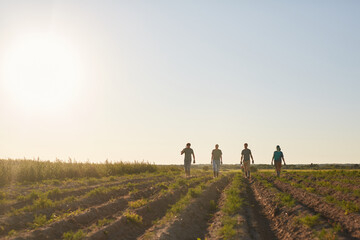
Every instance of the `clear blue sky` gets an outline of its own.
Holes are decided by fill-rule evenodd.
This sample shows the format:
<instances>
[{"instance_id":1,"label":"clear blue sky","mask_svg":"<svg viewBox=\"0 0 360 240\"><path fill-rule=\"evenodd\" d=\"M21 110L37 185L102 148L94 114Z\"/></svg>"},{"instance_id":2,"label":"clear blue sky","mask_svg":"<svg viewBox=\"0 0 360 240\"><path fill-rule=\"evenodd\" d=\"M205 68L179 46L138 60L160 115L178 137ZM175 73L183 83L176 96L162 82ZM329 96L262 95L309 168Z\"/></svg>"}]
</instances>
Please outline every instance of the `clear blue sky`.
<instances>
[{"instance_id":1,"label":"clear blue sky","mask_svg":"<svg viewBox=\"0 0 360 240\"><path fill-rule=\"evenodd\" d=\"M66 159L70 157L83 161L121 160L125 161L142 160L163 164L182 164L180 153L186 142L191 142L199 163L208 163L213 146L218 143L223 151L225 163L238 163L244 142L248 142L256 163L269 163L276 145L281 145L288 163L359 163L360 159L360 80L360 1L0 1L0 158L17 158Z\"/></svg>"}]
</instances>

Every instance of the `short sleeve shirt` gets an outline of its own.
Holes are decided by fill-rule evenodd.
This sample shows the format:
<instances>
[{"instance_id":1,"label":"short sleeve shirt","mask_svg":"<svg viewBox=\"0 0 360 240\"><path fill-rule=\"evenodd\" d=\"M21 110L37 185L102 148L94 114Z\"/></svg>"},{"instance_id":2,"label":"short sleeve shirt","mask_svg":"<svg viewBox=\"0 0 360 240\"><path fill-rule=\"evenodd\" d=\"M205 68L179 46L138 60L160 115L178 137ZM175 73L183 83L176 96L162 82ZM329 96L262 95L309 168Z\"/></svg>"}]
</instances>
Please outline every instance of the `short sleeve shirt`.
<instances>
[{"instance_id":1,"label":"short sleeve shirt","mask_svg":"<svg viewBox=\"0 0 360 240\"><path fill-rule=\"evenodd\" d=\"M220 158L222 155L222 151L219 149L214 149L212 152L213 160L220 160Z\"/></svg>"},{"instance_id":2,"label":"short sleeve shirt","mask_svg":"<svg viewBox=\"0 0 360 240\"><path fill-rule=\"evenodd\" d=\"M273 157L275 161L281 161L282 156L283 158L283 153L280 151L276 151L275 150L274 155Z\"/></svg>"},{"instance_id":3,"label":"short sleeve shirt","mask_svg":"<svg viewBox=\"0 0 360 240\"><path fill-rule=\"evenodd\" d=\"M184 160L187 161L191 161L192 158L191 155L192 154L194 153L192 148L184 148L183 150L185 155Z\"/></svg>"},{"instance_id":4,"label":"short sleeve shirt","mask_svg":"<svg viewBox=\"0 0 360 240\"><path fill-rule=\"evenodd\" d=\"M251 150L249 149L243 149L241 153L242 156L244 156L243 160L246 161L250 161Z\"/></svg>"}]
</instances>

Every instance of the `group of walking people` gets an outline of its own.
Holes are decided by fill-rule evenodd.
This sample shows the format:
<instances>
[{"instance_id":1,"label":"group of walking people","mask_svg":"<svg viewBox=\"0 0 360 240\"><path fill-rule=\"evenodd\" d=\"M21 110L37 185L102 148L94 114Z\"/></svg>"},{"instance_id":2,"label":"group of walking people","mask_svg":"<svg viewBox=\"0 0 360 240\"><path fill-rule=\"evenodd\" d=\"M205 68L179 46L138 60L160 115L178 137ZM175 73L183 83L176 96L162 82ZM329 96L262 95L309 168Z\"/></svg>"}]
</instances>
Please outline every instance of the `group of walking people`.
<instances>
[{"instance_id":1,"label":"group of walking people","mask_svg":"<svg viewBox=\"0 0 360 240\"><path fill-rule=\"evenodd\" d=\"M244 171L244 175L246 178L250 178L250 158L254 165L254 159L251 151L248 147L248 143L244 143L244 148L241 153L240 164ZM211 164L213 168L214 178L219 176L220 165L223 164L222 152L219 148L219 144L215 144L215 149L212 150L211 159ZM185 154L184 159L184 163L185 173L186 177L190 177L190 170L192 159L195 165L195 155L190 143L187 143L185 148L181 151L181 155ZM278 144L271 160L271 165L275 164L276 173L279 178L280 176L282 161L286 165L283 152Z\"/></svg>"}]
</instances>

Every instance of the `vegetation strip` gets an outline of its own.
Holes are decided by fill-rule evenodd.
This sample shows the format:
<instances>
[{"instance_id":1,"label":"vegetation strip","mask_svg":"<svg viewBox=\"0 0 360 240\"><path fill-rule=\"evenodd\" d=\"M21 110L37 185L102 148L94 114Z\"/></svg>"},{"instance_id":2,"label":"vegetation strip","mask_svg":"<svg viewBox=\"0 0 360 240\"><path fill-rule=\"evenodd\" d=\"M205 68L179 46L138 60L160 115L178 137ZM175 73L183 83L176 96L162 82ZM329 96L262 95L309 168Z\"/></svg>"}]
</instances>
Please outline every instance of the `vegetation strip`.
<instances>
[{"instance_id":1,"label":"vegetation strip","mask_svg":"<svg viewBox=\"0 0 360 240\"><path fill-rule=\"evenodd\" d=\"M169 188L161 193L154 199L150 200L147 204L136 209L132 209L132 207L130 207L126 210L124 215L121 216L109 225L96 231L96 232L90 234L88 238L91 239L106 239L111 237L114 238L118 235L124 238L128 238L132 239L137 237L141 235L147 228L151 226L153 221L160 217L164 215L169 205L175 202L180 198L181 194L184 194L188 189L190 187L198 185L202 181L206 181L207 177L201 177L189 180L179 179L178 184L171 184Z\"/></svg>"},{"instance_id":2,"label":"vegetation strip","mask_svg":"<svg viewBox=\"0 0 360 240\"><path fill-rule=\"evenodd\" d=\"M41 209L37 211L37 214L45 214L47 219L48 219L47 224L54 222L62 221L61 215L64 215L65 218L69 214L58 214L56 209L61 210L65 207L69 209L76 210L75 207L77 207L81 209L79 212L82 212L83 207L88 207L96 205L101 204L114 198L123 196L129 193L129 191L137 187L141 187L141 189L145 189L153 185L155 183L152 181L136 184L128 184L126 188L124 188L121 186L108 188L110 192L105 188L100 188L92 193L92 192L87 193L88 197L84 197L82 200L76 201L70 203L57 206L48 206L51 208L41 210ZM6 234L7 231L9 231L8 229L16 227L15 230L20 230L24 228L29 224L34 221L33 216L34 212L19 216L13 216L6 219L12 219L12 221L16 221L16 224L8 224L4 225L2 234ZM72 225L73 227L76 225ZM70 207L73 206L73 208Z\"/></svg>"},{"instance_id":3,"label":"vegetation strip","mask_svg":"<svg viewBox=\"0 0 360 240\"><path fill-rule=\"evenodd\" d=\"M196 239L198 238L203 239L205 236L207 227L207 223L210 217L210 213L214 211L213 202L218 200L222 191L229 182L229 176L225 176L210 182L209 186L205 188L198 187L191 191L176 203L171 208L167 213L154 227L149 229L140 239Z\"/></svg>"},{"instance_id":4,"label":"vegetation strip","mask_svg":"<svg viewBox=\"0 0 360 240\"><path fill-rule=\"evenodd\" d=\"M217 220L215 217L214 221L209 229L209 232L205 239L238 239L243 238L246 233L244 230L244 223L245 219L244 214L244 205L245 197L244 199L246 189L244 183L244 178L241 173L237 173L229 185L226 189L225 188L222 205L220 207Z\"/></svg>"},{"instance_id":5,"label":"vegetation strip","mask_svg":"<svg viewBox=\"0 0 360 240\"><path fill-rule=\"evenodd\" d=\"M277 187L283 191L290 193L296 200L309 207L323 216L341 224L343 228L347 230L351 236L356 238L360 238L360 215L352 213L346 214L340 209L336 207L332 204L326 202L320 197L314 194L309 193L302 189L296 188L286 183L282 182L278 180L275 180L274 183Z\"/></svg>"}]
</instances>

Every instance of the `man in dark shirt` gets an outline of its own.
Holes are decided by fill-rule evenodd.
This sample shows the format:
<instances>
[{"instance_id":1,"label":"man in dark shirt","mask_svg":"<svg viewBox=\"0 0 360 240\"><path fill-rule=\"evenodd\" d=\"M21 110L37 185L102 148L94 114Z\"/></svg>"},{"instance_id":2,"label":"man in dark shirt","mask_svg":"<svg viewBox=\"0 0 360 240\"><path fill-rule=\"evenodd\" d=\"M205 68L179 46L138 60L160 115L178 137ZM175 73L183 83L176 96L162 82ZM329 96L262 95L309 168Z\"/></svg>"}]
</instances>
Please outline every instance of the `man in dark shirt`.
<instances>
[{"instance_id":1,"label":"man in dark shirt","mask_svg":"<svg viewBox=\"0 0 360 240\"><path fill-rule=\"evenodd\" d=\"M190 148L191 144L189 143L187 143L185 148L181 151L181 155L185 153L184 161L185 173L186 177L190 177L190 173L191 159L191 154L193 157L193 162L195 165L195 157L194 152L192 148Z\"/></svg>"},{"instance_id":2,"label":"man in dark shirt","mask_svg":"<svg viewBox=\"0 0 360 240\"><path fill-rule=\"evenodd\" d=\"M244 145L244 148L241 153L241 159L240 164L243 164L244 168L245 177L248 178L250 178L250 156L252 160L253 165L254 164L254 160L250 149L248 149L248 145L246 142Z\"/></svg>"},{"instance_id":3,"label":"man in dark shirt","mask_svg":"<svg viewBox=\"0 0 360 240\"><path fill-rule=\"evenodd\" d=\"M219 174L220 164L222 164L222 152L219 148L219 145L217 144L216 143L215 148L212 152L211 163L213 165L214 177L218 177Z\"/></svg>"}]
</instances>

